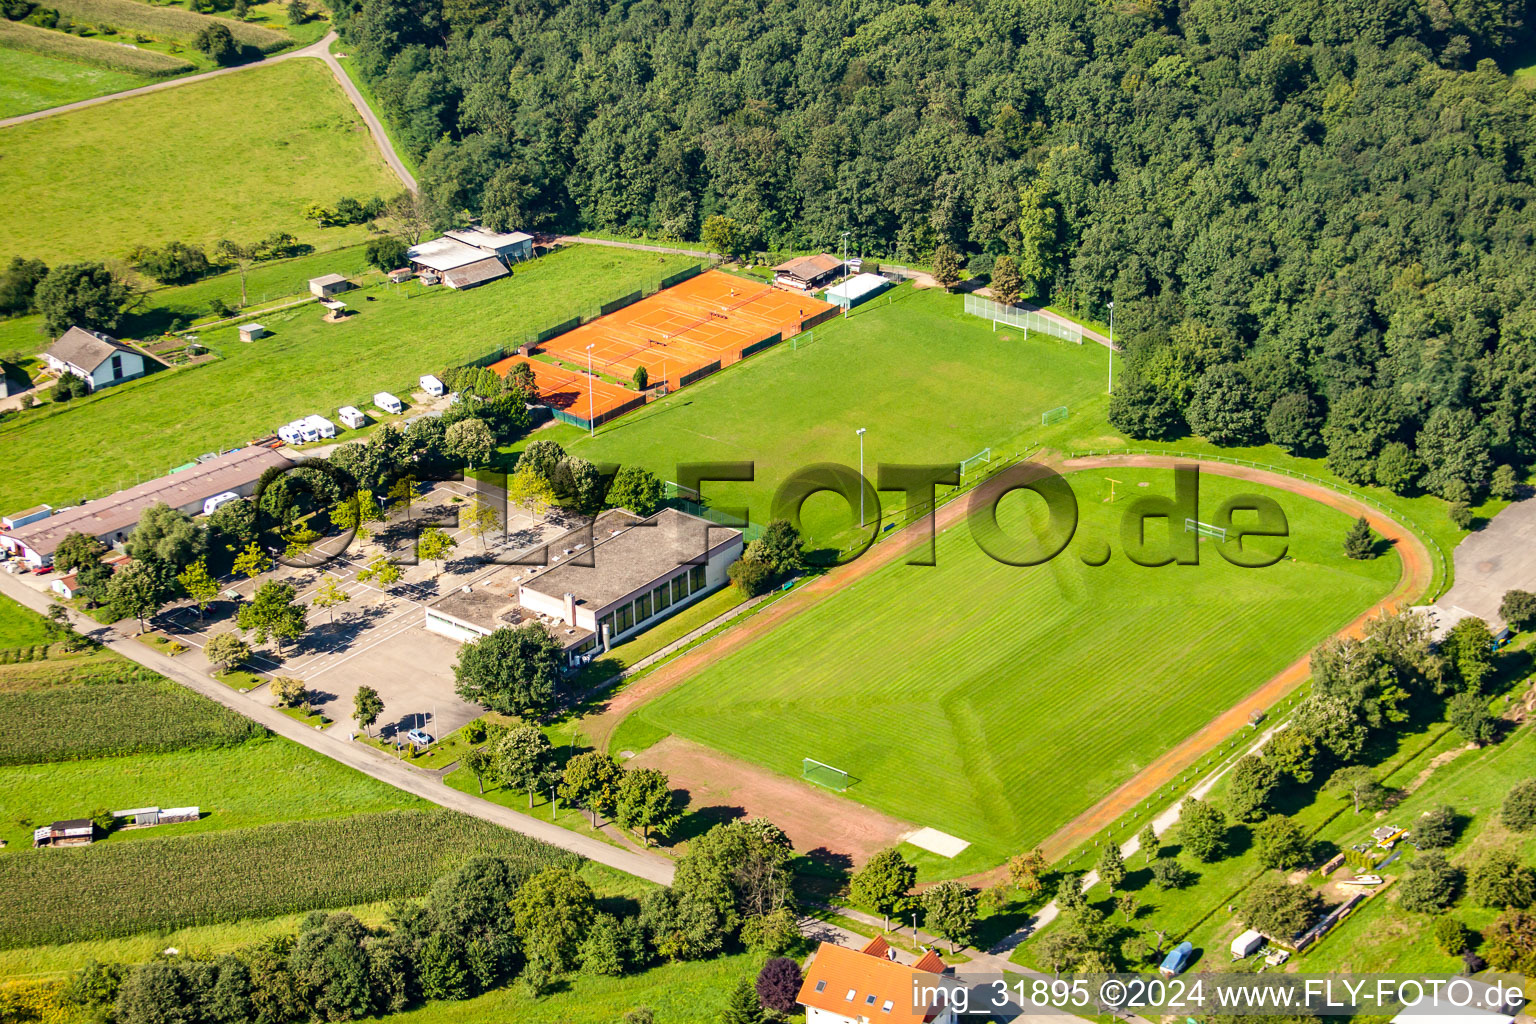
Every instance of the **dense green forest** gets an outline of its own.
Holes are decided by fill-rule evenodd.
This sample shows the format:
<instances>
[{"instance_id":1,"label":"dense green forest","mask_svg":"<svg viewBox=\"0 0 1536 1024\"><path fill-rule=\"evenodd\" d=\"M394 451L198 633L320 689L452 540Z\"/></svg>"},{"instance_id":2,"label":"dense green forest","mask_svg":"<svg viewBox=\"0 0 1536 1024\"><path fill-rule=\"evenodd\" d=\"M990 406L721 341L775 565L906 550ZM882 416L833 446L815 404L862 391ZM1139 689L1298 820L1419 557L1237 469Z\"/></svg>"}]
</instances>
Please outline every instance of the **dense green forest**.
<instances>
[{"instance_id":1,"label":"dense green forest","mask_svg":"<svg viewBox=\"0 0 1536 1024\"><path fill-rule=\"evenodd\" d=\"M710 215L734 218L748 247L771 251L828 246L846 229L864 254L922 261L947 241L982 274L1001 253L1017 259L1029 293L1102 317L1112 299L1129 369L1110 411L1115 426L1138 438L1195 433L1227 445L1271 440L1303 453L1324 453L1345 478L1465 500L1536 460L1536 256L1532 255L1533 98L1501 68L1530 44L1522 0L948 0L927 5L879 0L635 0L341 0L340 28L406 145L421 158L425 191L440 221L470 213L495 226L577 226L693 239Z\"/></svg>"}]
</instances>

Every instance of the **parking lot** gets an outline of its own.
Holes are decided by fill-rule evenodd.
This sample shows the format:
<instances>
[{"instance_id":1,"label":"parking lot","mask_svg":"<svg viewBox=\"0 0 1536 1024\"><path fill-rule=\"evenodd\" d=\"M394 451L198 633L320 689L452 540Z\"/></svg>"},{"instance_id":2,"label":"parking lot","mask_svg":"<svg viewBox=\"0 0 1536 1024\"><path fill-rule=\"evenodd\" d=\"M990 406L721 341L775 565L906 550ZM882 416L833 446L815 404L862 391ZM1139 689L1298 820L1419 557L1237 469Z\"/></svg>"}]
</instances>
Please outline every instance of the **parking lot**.
<instances>
[{"instance_id":1,"label":"parking lot","mask_svg":"<svg viewBox=\"0 0 1536 1024\"><path fill-rule=\"evenodd\" d=\"M256 580L225 579L225 590L247 600L266 578L292 584L301 603L309 604L328 578L350 599L332 609L310 608L306 636L279 652L272 641L260 646L246 666L267 680L277 676L297 677L311 692L313 706L343 729L352 730L353 697L364 684L378 690L385 707L373 731L386 737L420 727L441 738L481 713L481 709L456 697L453 670L460 645L424 628L424 608L443 594L481 579L499 568L487 559L533 549L575 525L571 519L537 518L514 510L505 529L480 538L469 527L442 526L458 544L444 563L401 564L402 580L386 590L356 575L382 552L401 562L412 558L414 532L400 513L364 543L354 540L348 549L324 565L308 568L279 565ZM155 628L193 649L180 656L202 660L199 651L213 635L234 630L235 601L223 597L200 619L194 606L185 603L166 609L152 621ZM410 511L416 525L444 522L475 493L472 481L429 484ZM250 697L273 704L264 682L250 690Z\"/></svg>"}]
</instances>

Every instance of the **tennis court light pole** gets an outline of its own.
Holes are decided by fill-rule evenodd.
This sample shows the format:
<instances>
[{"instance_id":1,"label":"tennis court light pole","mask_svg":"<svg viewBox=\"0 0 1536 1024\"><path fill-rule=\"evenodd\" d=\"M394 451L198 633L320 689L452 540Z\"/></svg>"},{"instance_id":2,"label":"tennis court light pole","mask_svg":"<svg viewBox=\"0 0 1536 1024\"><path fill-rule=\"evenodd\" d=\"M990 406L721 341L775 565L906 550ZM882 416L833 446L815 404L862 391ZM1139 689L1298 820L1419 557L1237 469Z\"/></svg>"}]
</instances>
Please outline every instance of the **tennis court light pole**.
<instances>
[{"instance_id":1,"label":"tennis court light pole","mask_svg":"<svg viewBox=\"0 0 1536 1024\"><path fill-rule=\"evenodd\" d=\"M1114 333L1114 313L1115 305L1114 301L1110 301L1107 305L1110 313L1109 356L1109 384L1108 393L1112 395L1113 391L1113 359L1114 345L1113 341Z\"/></svg>"},{"instance_id":2,"label":"tennis court light pole","mask_svg":"<svg viewBox=\"0 0 1536 1024\"><path fill-rule=\"evenodd\" d=\"M592 350L595 344L594 342L586 347L588 363L589 385L589 436L595 433L595 424L593 390L592 365Z\"/></svg>"},{"instance_id":3,"label":"tennis court light pole","mask_svg":"<svg viewBox=\"0 0 1536 1024\"><path fill-rule=\"evenodd\" d=\"M860 528L866 526L864 484L864 436L867 429L860 427L856 432L859 438L860 452L860 475L861 479L860 492Z\"/></svg>"}]
</instances>

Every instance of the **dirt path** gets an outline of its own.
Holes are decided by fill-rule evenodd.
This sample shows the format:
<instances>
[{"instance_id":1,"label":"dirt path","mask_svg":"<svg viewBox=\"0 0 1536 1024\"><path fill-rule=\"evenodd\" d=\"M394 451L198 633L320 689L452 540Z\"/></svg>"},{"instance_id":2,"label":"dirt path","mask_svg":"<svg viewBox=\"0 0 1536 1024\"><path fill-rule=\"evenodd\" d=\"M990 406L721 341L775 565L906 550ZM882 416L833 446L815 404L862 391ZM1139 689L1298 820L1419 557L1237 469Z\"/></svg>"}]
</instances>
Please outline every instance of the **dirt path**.
<instances>
[{"instance_id":1,"label":"dirt path","mask_svg":"<svg viewBox=\"0 0 1536 1024\"><path fill-rule=\"evenodd\" d=\"M1058 859L1137 806L1248 724L1251 713L1269 708L1306 680L1310 673L1310 653L1289 666L1151 764L1040 844L1048 860ZM1402 562L1402 574L1395 588L1340 631L1339 636L1359 636L1369 620L1384 612L1394 612L1408 606L1428 590L1434 572L1428 549L1412 532L1380 511L1327 488L1280 474L1222 463L1198 462L1201 472L1250 481L1305 496L1353 516L1365 515L1373 529L1395 547ZM1062 471L1123 467L1168 467L1191 460L1152 456L1106 456L1069 460L1062 464Z\"/></svg>"},{"instance_id":2,"label":"dirt path","mask_svg":"<svg viewBox=\"0 0 1536 1024\"><path fill-rule=\"evenodd\" d=\"M673 788L687 791L690 813L699 814L712 824L747 817L768 817L783 830L798 850L819 856L849 858L843 866L860 867L874 854L895 845L916 829L913 825L788 776L771 772L674 735L642 751L626 765L665 770Z\"/></svg>"}]
</instances>

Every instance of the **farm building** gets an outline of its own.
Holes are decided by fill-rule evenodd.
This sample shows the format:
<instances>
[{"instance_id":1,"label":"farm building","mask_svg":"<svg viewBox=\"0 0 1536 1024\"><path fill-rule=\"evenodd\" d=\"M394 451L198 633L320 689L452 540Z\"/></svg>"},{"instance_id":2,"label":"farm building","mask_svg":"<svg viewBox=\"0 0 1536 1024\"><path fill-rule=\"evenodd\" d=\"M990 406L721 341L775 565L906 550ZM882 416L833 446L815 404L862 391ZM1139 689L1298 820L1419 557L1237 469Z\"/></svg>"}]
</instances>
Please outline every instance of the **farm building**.
<instances>
[{"instance_id":1,"label":"farm building","mask_svg":"<svg viewBox=\"0 0 1536 1024\"><path fill-rule=\"evenodd\" d=\"M828 288L825 293L826 301L848 308L855 306L875 296L888 287L891 283L879 274L861 273Z\"/></svg>"},{"instance_id":2,"label":"farm building","mask_svg":"<svg viewBox=\"0 0 1536 1024\"><path fill-rule=\"evenodd\" d=\"M509 263L529 259L533 254L533 236L522 232L494 232L475 227L445 231L444 237L472 246Z\"/></svg>"},{"instance_id":3,"label":"farm building","mask_svg":"<svg viewBox=\"0 0 1536 1024\"><path fill-rule=\"evenodd\" d=\"M549 544L547 567L509 565L474 585L449 594L425 609L426 628L459 641L471 641L506 626L541 620L564 649L568 666L578 665L600 650L658 622L729 582L726 571L744 549L741 533L670 508L644 519L619 508L602 513L590 527L571 531Z\"/></svg>"},{"instance_id":4,"label":"farm building","mask_svg":"<svg viewBox=\"0 0 1536 1024\"><path fill-rule=\"evenodd\" d=\"M943 975L949 968L938 955L930 950L911 966L896 962L886 941L878 935L858 950L822 941L805 969L797 1001L806 1010L806 1024L864 1024L872 1020L926 1024L953 1024L959 1019L953 1009L939 1004L920 1009L914 1007L914 994L924 975Z\"/></svg>"},{"instance_id":5,"label":"farm building","mask_svg":"<svg viewBox=\"0 0 1536 1024\"><path fill-rule=\"evenodd\" d=\"M200 808L196 806L169 808L152 807L147 807L113 811L113 817L124 821L124 828L141 828L167 824L197 821L200 817Z\"/></svg>"},{"instance_id":6,"label":"farm building","mask_svg":"<svg viewBox=\"0 0 1536 1024\"><path fill-rule=\"evenodd\" d=\"M60 821L35 829L33 835L33 847L87 845L93 842L95 837L95 826L91 819L71 819Z\"/></svg>"},{"instance_id":7,"label":"farm building","mask_svg":"<svg viewBox=\"0 0 1536 1024\"><path fill-rule=\"evenodd\" d=\"M832 254L822 253L817 255L794 258L773 268L775 274L774 285L805 292L815 291L825 286L837 277L843 269L843 262Z\"/></svg>"},{"instance_id":8,"label":"farm building","mask_svg":"<svg viewBox=\"0 0 1536 1024\"><path fill-rule=\"evenodd\" d=\"M48 517L0 534L0 547L38 567L50 564L56 545L71 533L82 532L110 545L120 545L135 528L144 510L159 501L193 516L201 513L205 500L231 490L244 497L252 493L262 473L271 468L288 468L292 462L276 452L263 447L249 447L222 454L172 473L95 500L61 510Z\"/></svg>"},{"instance_id":9,"label":"farm building","mask_svg":"<svg viewBox=\"0 0 1536 1024\"><path fill-rule=\"evenodd\" d=\"M67 600L74 598L78 592L78 580L74 572L53 581L51 585L52 591Z\"/></svg>"},{"instance_id":10,"label":"farm building","mask_svg":"<svg viewBox=\"0 0 1536 1024\"><path fill-rule=\"evenodd\" d=\"M268 332L264 326L258 323L250 323L239 327L239 337L242 342L250 342L266 336Z\"/></svg>"},{"instance_id":11,"label":"farm building","mask_svg":"<svg viewBox=\"0 0 1536 1024\"><path fill-rule=\"evenodd\" d=\"M43 354L44 361L57 375L71 374L86 381L91 391L118 384L144 376L147 371L146 358L139 352L100 332L71 327Z\"/></svg>"},{"instance_id":12,"label":"farm building","mask_svg":"<svg viewBox=\"0 0 1536 1024\"><path fill-rule=\"evenodd\" d=\"M345 291L353 289L355 285L343 275L333 273L309 280L309 289L311 294L317 298L326 299Z\"/></svg>"},{"instance_id":13,"label":"farm building","mask_svg":"<svg viewBox=\"0 0 1536 1024\"><path fill-rule=\"evenodd\" d=\"M486 257L476 262L444 272L442 276L442 283L451 289L462 290L475 287L493 280L510 275L509 271L498 258Z\"/></svg>"},{"instance_id":14,"label":"farm building","mask_svg":"<svg viewBox=\"0 0 1536 1024\"><path fill-rule=\"evenodd\" d=\"M402 283L411 279L414 275L413 271L408 268L400 268L389 272L388 276L389 282L397 284Z\"/></svg>"}]
</instances>

